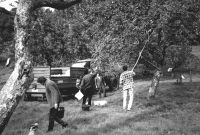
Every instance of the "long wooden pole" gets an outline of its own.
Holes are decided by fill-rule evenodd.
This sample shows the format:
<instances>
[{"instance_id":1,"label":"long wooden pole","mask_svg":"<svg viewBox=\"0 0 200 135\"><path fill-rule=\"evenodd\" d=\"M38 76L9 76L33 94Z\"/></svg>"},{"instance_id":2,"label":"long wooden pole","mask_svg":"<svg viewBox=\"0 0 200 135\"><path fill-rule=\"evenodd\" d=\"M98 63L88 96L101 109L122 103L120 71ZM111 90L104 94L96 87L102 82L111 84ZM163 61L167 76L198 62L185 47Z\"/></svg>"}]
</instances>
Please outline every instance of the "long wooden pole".
<instances>
[{"instance_id":1,"label":"long wooden pole","mask_svg":"<svg viewBox=\"0 0 200 135\"><path fill-rule=\"evenodd\" d=\"M141 58L142 53L144 50L146 46L150 39L151 34L153 31L151 28L148 32L148 38L144 45L142 49L139 53L139 55L137 59L135 64L134 65L132 69L132 72L134 70L138 63L140 58Z\"/></svg>"}]
</instances>

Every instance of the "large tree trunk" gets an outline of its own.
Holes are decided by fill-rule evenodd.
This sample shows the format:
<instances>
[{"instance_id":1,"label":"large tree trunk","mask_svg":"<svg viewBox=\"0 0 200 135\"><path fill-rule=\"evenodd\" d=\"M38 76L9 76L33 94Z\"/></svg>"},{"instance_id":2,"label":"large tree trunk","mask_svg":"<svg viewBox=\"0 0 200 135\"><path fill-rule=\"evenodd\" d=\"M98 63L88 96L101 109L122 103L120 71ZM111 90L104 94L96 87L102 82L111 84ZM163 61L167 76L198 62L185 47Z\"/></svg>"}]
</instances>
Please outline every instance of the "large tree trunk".
<instances>
[{"instance_id":1,"label":"large tree trunk","mask_svg":"<svg viewBox=\"0 0 200 135\"><path fill-rule=\"evenodd\" d=\"M29 86L33 80L33 76L29 74L25 74L24 69L31 71L31 58L29 54L26 42L27 42L27 34L26 30L29 23L30 18L29 17L29 12L30 2L28 2L24 1L19 4L19 8L17 10L15 18L15 46L15 55L16 61L14 70L6 83L0 92L1 97L0 100L0 135L3 131L3 130L8 122L8 121L17 105L23 95L25 91Z\"/></svg>"},{"instance_id":2,"label":"large tree trunk","mask_svg":"<svg viewBox=\"0 0 200 135\"><path fill-rule=\"evenodd\" d=\"M70 1L60 0L20 0L19 3L16 14L15 19L15 57L16 59L15 66L14 70L6 83L0 92L0 134L2 133L11 116L13 112L17 106L21 98L30 85L33 80L33 75L31 75L32 71L32 60L30 55L29 52L27 41L28 41L28 31L30 23L32 17L31 16L32 11L36 9L41 7L46 6L52 7L58 9L64 9L81 2L81 0L74 0Z\"/></svg>"},{"instance_id":3,"label":"large tree trunk","mask_svg":"<svg viewBox=\"0 0 200 135\"><path fill-rule=\"evenodd\" d=\"M152 82L150 88L149 87L148 99L153 98L154 98L157 92L157 90L158 88L161 75L161 71L156 71L153 77Z\"/></svg>"}]
</instances>

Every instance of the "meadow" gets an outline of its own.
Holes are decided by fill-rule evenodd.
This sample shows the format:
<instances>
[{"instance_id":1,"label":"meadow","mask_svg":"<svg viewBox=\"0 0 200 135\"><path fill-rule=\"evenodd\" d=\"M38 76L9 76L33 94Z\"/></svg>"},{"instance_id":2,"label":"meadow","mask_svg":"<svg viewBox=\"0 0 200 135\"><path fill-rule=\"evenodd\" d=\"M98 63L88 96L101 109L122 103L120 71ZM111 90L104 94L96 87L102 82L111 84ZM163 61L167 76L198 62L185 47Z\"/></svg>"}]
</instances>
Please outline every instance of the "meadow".
<instances>
[{"instance_id":1,"label":"meadow","mask_svg":"<svg viewBox=\"0 0 200 135\"><path fill-rule=\"evenodd\" d=\"M66 110L64 120L70 124L67 128L63 129L60 125L56 124L53 132L47 134L52 135L134 135L200 135L200 89L199 76L196 75L193 83L189 83L187 79L183 85L174 85L175 80L167 80L161 81L158 94L156 98L148 101L146 98L150 81L137 81L135 89L136 91L132 110L127 112L122 110L122 94L119 90L108 93L108 97L101 99L109 101L108 102L107 106L102 107L92 106L91 111L85 112L81 110L81 101L73 100L67 100L62 103ZM46 135L46 133L48 122L48 105L46 102L30 101L24 101L22 100L16 109L2 135L27 135L31 124L36 122L39 123L39 128L36 135ZM92 101L99 100L98 96L96 94Z\"/></svg>"}]
</instances>

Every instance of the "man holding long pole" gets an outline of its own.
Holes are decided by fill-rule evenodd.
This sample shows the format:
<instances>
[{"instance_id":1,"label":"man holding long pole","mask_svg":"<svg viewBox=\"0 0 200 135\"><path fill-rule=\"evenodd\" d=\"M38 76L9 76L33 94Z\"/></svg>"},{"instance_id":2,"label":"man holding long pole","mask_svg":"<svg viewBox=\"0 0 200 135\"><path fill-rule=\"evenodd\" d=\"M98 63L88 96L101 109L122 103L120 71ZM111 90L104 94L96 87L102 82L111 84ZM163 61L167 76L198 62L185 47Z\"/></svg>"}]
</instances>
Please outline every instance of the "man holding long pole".
<instances>
[{"instance_id":1,"label":"man holding long pole","mask_svg":"<svg viewBox=\"0 0 200 135\"><path fill-rule=\"evenodd\" d=\"M134 91L133 87L134 87L133 77L135 74L135 72L133 70L129 71L127 71L128 67L127 66L123 66L123 71L124 71L120 76L120 87L122 87L123 95L123 110L126 110L127 108L127 111L130 111L132 107L133 99L134 95ZM127 95L129 94L129 98L128 107L127 104L127 98L128 96Z\"/></svg>"}]
</instances>

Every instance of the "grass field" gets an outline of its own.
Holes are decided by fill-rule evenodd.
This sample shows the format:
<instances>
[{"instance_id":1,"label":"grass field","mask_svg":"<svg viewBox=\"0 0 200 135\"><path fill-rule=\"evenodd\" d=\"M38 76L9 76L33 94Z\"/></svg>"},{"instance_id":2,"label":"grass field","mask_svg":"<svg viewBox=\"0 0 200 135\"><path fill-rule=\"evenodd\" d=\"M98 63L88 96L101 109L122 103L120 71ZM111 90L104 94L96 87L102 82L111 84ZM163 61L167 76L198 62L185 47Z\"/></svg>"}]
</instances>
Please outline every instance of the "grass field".
<instances>
[{"instance_id":1,"label":"grass field","mask_svg":"<svg viewBox=\"0 0 200 135\"><path fill-rule=\"evenodd\" d=\"M103 98L108 101L108 105L104 107L93 106L91 112L85 112L81 111L81 103L75 100L69 100L62 103L66 110L64 120L68 122L71 125L63 130L60 125L56 124L53 132L47 134L52 135L134 135L182 135L200 135L200 82L194 82L191 84L186 82L184 85L174 85L172 81L165 81L161 83L158 95L155 100L148 101L146 98L148 86L150 82L138 81L135 89L137 90L133 105L133 109L129 112L122 111L122 93L118 91L108 93L108 97ZM6 128L3 133L3 135L27 135L29 127L32 123L37 122L39 123L38 135L45 135L46 133L48 122L48 106L46 102L40 102L34 101L30 102L21 101L11 118ZM99 100L96 95L93 100Z\"/></svg>"},{"instance_id":2,"label":"grass field","mask_svg":"<svg viewBox=\"0 0 200 135\"><path fill-rule=\"evenodd\" d=\"M65 116L64 120L68 122L69 126L63 130L60 125L56 124L53 132L47 134L52 135L199 135L200 133L200 76L195 74L193 83L188 83L188 79L183 85L174 85L175 80L169 80L161 81L159 88L159 92L156 98L153 100L148 101L146 98L148 87L151 81L140 81L136 82L136 94L134 99L133 108L129 113L122 110L122 93L116 91L107 94L109 96L103 99L108 101L108 106L102 107L92 106L92 110L89 112L85 112L81 111L81 102L74 100L68 100L62 103L65 108ZM26 102L22 100L16 109L2 135L27 135L29 130L30 125L36 122L39 123L39 128L36 135L45 135L46 133L48 122L48 104L45 102L32 101ZM11 69L0 67L0 90L11 73ZM198 55L199 53L197 46L194 53ZM93 100L100 100L95 95Z\"/></svg>"}]
</instances>

